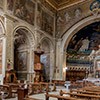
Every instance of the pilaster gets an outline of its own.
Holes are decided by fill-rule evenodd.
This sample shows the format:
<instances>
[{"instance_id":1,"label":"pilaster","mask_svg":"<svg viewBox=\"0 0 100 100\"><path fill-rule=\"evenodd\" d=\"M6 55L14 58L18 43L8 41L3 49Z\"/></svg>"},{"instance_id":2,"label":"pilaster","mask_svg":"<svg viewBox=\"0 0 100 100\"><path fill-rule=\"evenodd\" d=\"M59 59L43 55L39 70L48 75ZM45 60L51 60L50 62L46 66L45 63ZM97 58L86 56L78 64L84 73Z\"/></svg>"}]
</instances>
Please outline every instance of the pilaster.
<instances>
[{"instance_id":1,"label":"pilaster","mask_svg":"<svg viewBox=\"0 0 100 100\"><path fill-rule=\"evenodd\" d=\"M14 23L14 19L11 18L6 16L5 24L6 23L5 25L6 29L7 42L6 45L7 50L6 48L6 70L7 68L8 63L11 63L10 64L10 69L13 69L14 65L13 67L14 57L14 47L13 34ZM9 62L9 61L10 61L11 62Z\"/></svg>"},{"instance_id":2,"label":"pilaster","mask_svg":"<svg viewBox=\"0 0 100 100\"><path fill-rule=\"evenodd\" d=\"M63 52L61 52L61 41L63 40L59 39L57 42L56 47L56 67L55 71L56 73L55 78L59 80L62 80L63 78L62 73L63 69L62 65L63 59Z\"/></svg>"}]
</instances>

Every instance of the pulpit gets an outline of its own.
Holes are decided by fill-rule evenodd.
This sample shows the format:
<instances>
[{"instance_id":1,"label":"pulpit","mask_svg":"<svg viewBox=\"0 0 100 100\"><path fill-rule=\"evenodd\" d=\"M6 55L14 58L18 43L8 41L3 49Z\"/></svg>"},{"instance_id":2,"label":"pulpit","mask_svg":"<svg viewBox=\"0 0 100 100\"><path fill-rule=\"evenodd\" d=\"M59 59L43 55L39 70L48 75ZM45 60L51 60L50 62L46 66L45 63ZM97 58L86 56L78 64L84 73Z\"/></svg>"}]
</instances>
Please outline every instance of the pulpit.
<instances>
[{"instance_id":1,"label":"pulpit","mask_svg":"<svg viewBox=\"0 0 100 100\"><path fill-rule=\"evenodd\" d=\"M34 66L35 75L34 82L43 82L44 81L43 74L43 65L40 61L40 56L45 52L40 51L42 52L39 52L35 51L34 53L35 57L34 62L35 63Z\"/></svg>"}]
</instances>

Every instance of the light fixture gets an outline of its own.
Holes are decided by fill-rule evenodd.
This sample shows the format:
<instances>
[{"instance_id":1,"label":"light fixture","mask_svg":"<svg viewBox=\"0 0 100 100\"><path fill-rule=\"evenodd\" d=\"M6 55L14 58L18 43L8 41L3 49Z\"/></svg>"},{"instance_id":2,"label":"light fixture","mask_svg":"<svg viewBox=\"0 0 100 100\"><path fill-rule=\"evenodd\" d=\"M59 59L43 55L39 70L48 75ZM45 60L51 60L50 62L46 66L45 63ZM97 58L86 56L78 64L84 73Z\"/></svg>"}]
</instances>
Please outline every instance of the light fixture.
<instances>
[{"instance_id":1,"label":"light fixture","mask_svg":"<svg viewBox=\"0 0 100 100\"><path fill-rule=\"evenodd\" d=\"M63 72L67 72L65 71L68 70L68 67L64 67L63 70Z\"/></svg>"}]
</instances>

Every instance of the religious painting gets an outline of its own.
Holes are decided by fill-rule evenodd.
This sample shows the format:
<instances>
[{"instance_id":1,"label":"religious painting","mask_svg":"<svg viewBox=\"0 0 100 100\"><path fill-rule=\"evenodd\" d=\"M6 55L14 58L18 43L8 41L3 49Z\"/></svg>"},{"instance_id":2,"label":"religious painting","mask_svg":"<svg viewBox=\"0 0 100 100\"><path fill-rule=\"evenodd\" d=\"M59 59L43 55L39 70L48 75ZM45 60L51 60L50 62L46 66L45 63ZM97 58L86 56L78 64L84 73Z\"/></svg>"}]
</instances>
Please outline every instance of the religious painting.
<instances>
[{"instance_id":1,"label":"religious painting","mask_svg":"<svg viewBox=\"0 0 100 100\"><path fill-rule=\"evenodd\" d=\"M46 32L50 34L51 35L53 35L53 32L54 28L53 30L54 26L54 18L47 13L46 12L42 12L42 25L41 29Z\"/></svg>"},{"instance_id":2,"label":"religious painting","mask_svg":"<svg viewBox=\"0 0 100 100\"><path fill-rule=\"evenodd\" d=\"M50 55L48 54L45 54L41 55L41 59L40 57L41 63L43 63L44 67L43 72L45 76L46 81L48 81L50 78Z\"/></svg>"},{"instance_id":3,"label":"religious painting","mask_svg":"<svg viewBox=\"0 0 100 100\"><path fill-rule=\"evenodd\" d=\"M36 22L37 24L41 29L42 25L42 10L41 6L42 8L41 4L38 3L37 9L37 13Z\"/></svg>"},{"instance_id":4,"label":"religious painting","mask_svg":"<svg viewBox=\"0 0 100 100\"><path fill-rule=\"evenodd\" d=\"M21 52L18 52L18 63L17 61L18 65L17 67L19 68L16 70L21 71L27 71L27 52L25 51Z\"/></svg>"},{"instance_id":5,"label":"religious painting","mask_svg":"<svg viewBox=\"0 0 100 100\"><path fill-rule=\"evenodd\" d=\"M93 23L85 27L76 33L71 39L66 50L67 54L67 63L70 64L75 64L73 65L78 64L84 64L93 66L92 65L92 61L90 61L90 57L89 57L92 51L94 50L98 50L98 47L100 43L100 22L96 22L94 23Z\"/></svg>"},{"instance_id":6,"label":"religious painting","mask_svg":"<svg viewBox=\"0 0 100 100\"><path fill-rule=\"evenodd\" d=\"M35 11L35 3L33 1L29 0L16 0L14 12L14 15L21 19L26 21L30 24L34 25L34 21Z\"/></svg>"},{"instance_id":7,"label":"religious painting","mask_svg":"<svg viewBox=\"0 0 100 100\"><path fill-rule=\"evenodd\" d=\"M54 16L48 12L48 13L44 10L46 9L42 9L44 8L39 4L38 3L38 7L37 18L37 24L40 28L42 30L46 32L50 35L53 35L54 27Z\"/></svg>"},{"instance_id":8,"label":"religious painting","mask_svg":"<svg viewBox=\"0 0 100 100\"><path fill-rule=\"evenodd\" d=\"M11 11L13 11L14 7L15 0L7 0L7 9Z\"/></svg>"},{"instance_id":9,"label":"religious painting","mask_svg":"<svg viewBox=\"0 0 100 100\"><path fill-rule=\"evenodd\" d=\"M0 74L2 74L2 53L3 45L3 41L4 40L0 39Z\"/></svg>"},{"instance_id":10,"label":"religious painting","mask_svg":"<svg viewBox=\"0 0 100 100\"><path fill-rule=\"evenodd\" d=\"M3 8L4 4L3 0L0 0L0 8Z\"/></svg>"}]
</instances>

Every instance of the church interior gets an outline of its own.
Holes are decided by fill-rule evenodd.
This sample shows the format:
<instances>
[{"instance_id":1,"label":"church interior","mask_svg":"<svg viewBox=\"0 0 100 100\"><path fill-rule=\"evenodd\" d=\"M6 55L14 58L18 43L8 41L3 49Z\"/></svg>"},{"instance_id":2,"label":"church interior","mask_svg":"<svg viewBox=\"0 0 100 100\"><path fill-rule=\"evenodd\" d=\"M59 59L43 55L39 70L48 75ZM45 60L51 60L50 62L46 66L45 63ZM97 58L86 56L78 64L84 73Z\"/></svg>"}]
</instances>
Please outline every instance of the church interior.
<instances>
[{"instance_id":1,"label":"church interior","mask_svg":"<svg viewBox=\"0 0 100 100\"><path fill-rule=\"evenodd\" d=\"M100 0L0 0L0 100L100 100L100 41Z\"/></svg>"}]
</instances>

